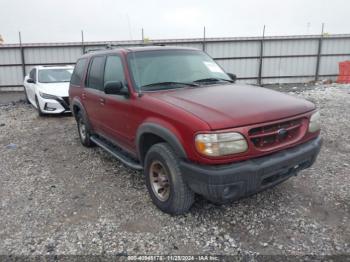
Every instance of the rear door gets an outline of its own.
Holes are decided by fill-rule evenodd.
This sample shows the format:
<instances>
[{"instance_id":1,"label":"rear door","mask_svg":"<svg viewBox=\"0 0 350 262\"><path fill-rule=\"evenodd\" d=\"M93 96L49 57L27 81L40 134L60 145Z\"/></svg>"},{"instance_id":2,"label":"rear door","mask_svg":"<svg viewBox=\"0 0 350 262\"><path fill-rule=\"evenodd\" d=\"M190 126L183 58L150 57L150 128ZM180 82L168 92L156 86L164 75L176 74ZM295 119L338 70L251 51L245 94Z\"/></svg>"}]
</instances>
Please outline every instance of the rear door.
<instances>
[{"instance_id":1,"label":"rear door","mask_svg":"<svg viewBox=\"0 0 350 262\"><path fill-rule=\"evenodd\" d=\"M75 66L74 69L73 73L71 77L69 91L71 99L72 99L76 96L77 96L81 97L83 92L82 86L83 88L84 84L83 81L84 79L86 66L87 62L87 58L82 58L77 61Z\"/></svg>"},{"instance_id":2,"label":"rear door","mask_svg":"<svg viewBox=\"0 0 350 262\"><path fill-rule=\"evenodd\" d=\"M105 61L106 57L104 56L94 56L90 61L85 87L82 96L84 107L87 112L90 123L95 131L101 131L101 125L102 113L101 106L103 94L104 93L103 88L103 81Z\"/></svg>"}]
</instances>

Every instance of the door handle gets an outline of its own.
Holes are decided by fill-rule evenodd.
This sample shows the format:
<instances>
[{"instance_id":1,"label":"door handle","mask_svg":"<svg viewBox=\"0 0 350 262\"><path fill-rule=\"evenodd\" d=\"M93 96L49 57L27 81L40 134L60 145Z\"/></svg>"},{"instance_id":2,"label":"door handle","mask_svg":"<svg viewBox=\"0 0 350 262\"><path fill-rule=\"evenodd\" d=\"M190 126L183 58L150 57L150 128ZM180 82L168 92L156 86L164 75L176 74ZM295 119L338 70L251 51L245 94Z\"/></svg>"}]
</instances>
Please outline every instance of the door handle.
<instances>
[{"instance_id":1,"label":"door handle","mask_svg":"<svg viewBox=\"0 0 350 262\"><path fill-rule=\"evenodd\" d=\"M86 94L84 93L82 93L82 99L86 99Z\"/></svg>"},{"instance_id":2,"label":"door handle","mask_svg":"<svg viewBox=\"0 0 350 262\"><path fill-rule=\"evenodd\" d=\"M99 98L99 101L101 105L104 105L105 103L105 99L103 98Z\"/></svg>"}]
</instances>

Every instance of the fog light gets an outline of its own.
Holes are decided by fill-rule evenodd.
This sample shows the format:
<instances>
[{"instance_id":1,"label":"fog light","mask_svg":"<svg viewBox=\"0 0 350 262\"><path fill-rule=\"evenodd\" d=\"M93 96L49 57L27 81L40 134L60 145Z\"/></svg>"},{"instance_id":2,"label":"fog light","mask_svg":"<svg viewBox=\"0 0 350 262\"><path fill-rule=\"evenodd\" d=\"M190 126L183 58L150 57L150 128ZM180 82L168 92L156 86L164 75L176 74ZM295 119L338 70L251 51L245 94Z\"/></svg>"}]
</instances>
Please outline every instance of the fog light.
<instances>
[{"instance_id":1,"label":"fog light","mask_svg":"<svg viewBox=\"0 0 350 262\"><path fill-rule=\"evenodd\" d=\"M230 190L230 188L229 187L225 187L223 191L223 195L225 196L229 194Z\"/></svg>"},{"instance_id":2,"label":"fog light","mask_svg":"<svg viewBox=\"0 0 350 262\"><path fill-rule=\"evenodd\" d=\"M48 103L45 103L44 110L49 111L53 111L57 109L49 106L48 107Z\"/></svg>"},{"instance_id":3,"label":"fog light","mask_svg":"<svg viewBox=\"0 0 350 262\"><path fill-rule=\"evenodd\" d=\"M244 185L243 186L243 182L238 182L238 183L231 185L225 186L222 190L221 196L223 200L233 199L237 197L241 191Z\"/></svg>"}]
</instances>

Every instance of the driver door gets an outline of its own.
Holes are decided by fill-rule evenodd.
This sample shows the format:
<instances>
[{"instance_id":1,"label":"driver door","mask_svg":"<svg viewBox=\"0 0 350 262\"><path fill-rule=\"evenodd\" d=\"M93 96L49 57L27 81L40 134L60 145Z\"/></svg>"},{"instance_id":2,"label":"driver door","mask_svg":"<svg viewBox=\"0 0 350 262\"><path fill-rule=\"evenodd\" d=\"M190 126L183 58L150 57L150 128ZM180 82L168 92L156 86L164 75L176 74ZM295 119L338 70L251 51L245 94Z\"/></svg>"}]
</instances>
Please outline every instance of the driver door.
<instances>
[{"instance_id":1,"label":"driver door","mask_svg":"<svg viewBox=\"0 0 350 262\"><path fill-rule=\"evenodd\" d=\"M126 95L104 94L103 95L103 102L100 106L102 122L101 120L101 126L106 136L128 151L133 151L133 140L131 126L133 112L134 112L131 99ZM118 55L108 55L106 61L104 75L104 83L111 81L119 81L123 83L124 86L127 90L127 86L125 78L124 69L121 57Z\"/></svg>"}]
</instances>

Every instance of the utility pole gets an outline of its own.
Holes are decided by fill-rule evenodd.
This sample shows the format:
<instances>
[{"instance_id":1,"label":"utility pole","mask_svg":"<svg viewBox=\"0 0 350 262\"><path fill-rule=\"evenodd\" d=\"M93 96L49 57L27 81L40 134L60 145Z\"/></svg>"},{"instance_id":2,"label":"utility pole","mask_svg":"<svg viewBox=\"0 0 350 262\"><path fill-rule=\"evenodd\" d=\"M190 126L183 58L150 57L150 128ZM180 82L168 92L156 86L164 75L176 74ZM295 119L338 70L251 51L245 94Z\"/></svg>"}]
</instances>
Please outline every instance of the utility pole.
<instances>
[{"instance_id":1,"label":"utility pole","mask_svg":"<svg viewBox=\"0 0 350 262\"><path fill-rule=\"evenodd\" d=\"M21 61L22 71L23 79L26 75L25 62L24 49L22 43L21 31L20 33L20 31L18 32L19 38L19 42L21 57Z\"/></svg>"},{"instance_id":2,"label":"utility pole","mask_svg":"<svg viewBox=\"0 0 350 262\"><path fill-rule=\"evenodd\" d=\"M319 39L318 45L318 49L316 65L315 76L315 82L317 82L319 78L319 71L321 59L322 47L324 35L324 28L325 24L323 22L322 24L321 35Z\"/></svg>"},{"instance_id":3,"label":"utility pole","mask_svg":"<svg viewBox=\"0 0 350 262\"><path fill-rule=\"evenodd\" d=\"M266 27L264 24L263 29L263 33L262 38L260 42L260 53L259 66L258 81L258 85L261 85L262 83L262 77L263 61L264 44L265 33L265 29Z\"/></svg>"},{"instance_id":4,"label":"utility pole","mask_svg":"<svg viewBox=\"0 0 350 262\"><path fill-rule=\"evenodd\" d=\"M81 31L81 42L82 52L84 55L85 51L84 36L84 32L82 29Z\"/></svg>"},{"instance_id":5,"label":"utility pole","mask_svg":"<svg viewBox=\"0 0 350 262\"><path fill-rule=\"evenodd\" d=\"M204 25L203 32L203 38L202 49L205 53L206 49L206 45L205 47L206 41L206 28Z\"/></svg>"}]
</instances>

